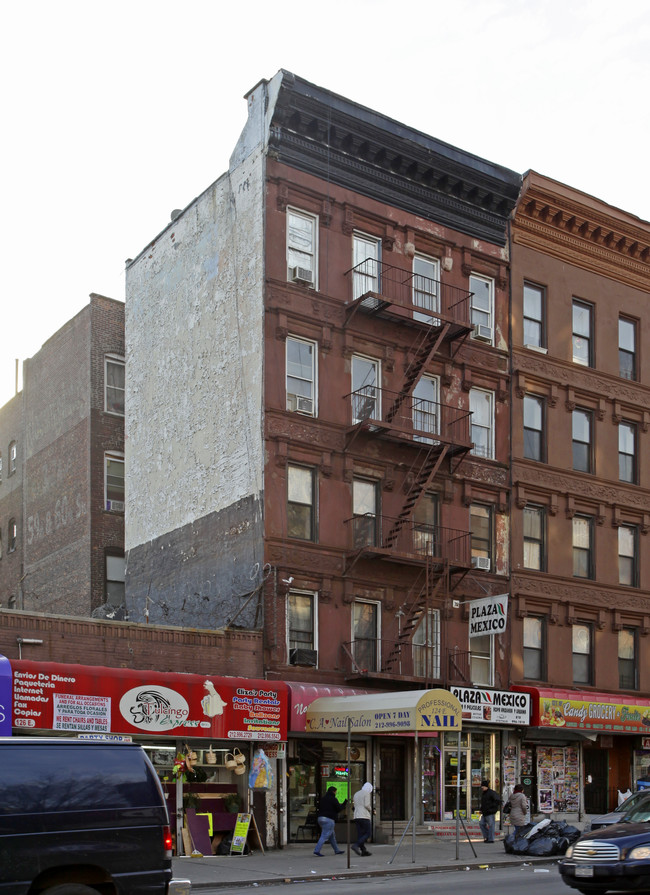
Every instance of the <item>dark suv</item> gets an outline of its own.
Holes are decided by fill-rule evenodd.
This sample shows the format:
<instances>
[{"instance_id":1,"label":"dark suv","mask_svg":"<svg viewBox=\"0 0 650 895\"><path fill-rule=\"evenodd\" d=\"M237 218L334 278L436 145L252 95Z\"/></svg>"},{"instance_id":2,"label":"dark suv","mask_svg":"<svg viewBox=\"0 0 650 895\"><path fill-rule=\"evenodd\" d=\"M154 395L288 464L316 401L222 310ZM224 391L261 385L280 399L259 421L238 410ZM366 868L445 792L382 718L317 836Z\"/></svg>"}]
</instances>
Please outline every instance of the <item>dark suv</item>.
<instances>
[{"instance_id":1,"label":"dark suv","mask_svg":"<svg viewBox=\"0 0 650 895\"><path fill-rule=\"evenodd\" d=\"M158 778L142 747L136 744L66 739L0 737L0 895L25 895L29 892L61 895L189 895L190 882L172 879L172 841L166 805Z\"/></svg>"}]
</instances>

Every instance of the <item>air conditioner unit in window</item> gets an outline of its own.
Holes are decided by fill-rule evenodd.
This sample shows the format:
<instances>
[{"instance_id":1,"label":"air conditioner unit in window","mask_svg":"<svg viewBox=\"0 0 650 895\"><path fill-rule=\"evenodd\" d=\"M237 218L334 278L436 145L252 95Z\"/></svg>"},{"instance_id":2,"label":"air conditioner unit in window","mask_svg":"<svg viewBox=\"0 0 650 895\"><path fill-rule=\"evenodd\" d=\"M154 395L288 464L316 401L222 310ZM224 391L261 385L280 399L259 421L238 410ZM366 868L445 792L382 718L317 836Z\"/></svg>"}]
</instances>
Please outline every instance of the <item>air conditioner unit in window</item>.
<instances>
[{"instance_id":1,"label":"air conditioner unit in window","mask_svg":"<svg viewBox=\"0 0 650 895\"><path fill-rule=\"evenodd\" d=\"M492 342L492 328L489 326L481 324L476 324L472 333L472 338L476 340L487 342Z\"/></svg>"},{"instance_id":2,"label":"air conditioner unit in window","mask_svg":"<svg viewBox=\"0 0 650 895\"><path fill-rule=\"evenodd\" d=\"M291 665L314 667L317 665L317 651L315 650L302 648L294 648L290 650L289 661Z\"/></svg>"},{"instance_id":3,"label":"air conditioner unit in window","mask_svg":"<svg viewBox=\"0 0 650 895\"><path fill-rule=\"evenodd\" d=\"M290 269L290 274L292 282L302 283L312 285L314 281L313 272L311 269L295 266Z\"/></svg>"},{"instance_id":4,"label":"air conditioner unit in window","mask_svg":"<svg viewBox=\"0 0 650 895\"><path fill-rule=\"evenodd\" d=\"M309 414L313 414L313 401L311 398L302 396L297 396L296 406L296 410L299 412Z\"/></svg>"},{"instance_id":5,"label":"air conditioner unit in window","mask_svg":"<svg viewBox=\"0 0 650 895\"><path fill-rule=\"evenodd\" d=\"M106 508L108 511L119 512L123 513L125 509L125 504L123 501L111 500L106 500Z\"/></svg>"},{"instance_id":6,"label":"air conditioner unit in window","mask_svg":"<svg viewBox=\"0 0 650 895\"><path fill-rule=\"evenodd\" d=\"M481 557L477 556L471 558L471 564L473 568L485 571L489 571L490 569L491 562L489 557Z\"/></svg>"}]
</instances>

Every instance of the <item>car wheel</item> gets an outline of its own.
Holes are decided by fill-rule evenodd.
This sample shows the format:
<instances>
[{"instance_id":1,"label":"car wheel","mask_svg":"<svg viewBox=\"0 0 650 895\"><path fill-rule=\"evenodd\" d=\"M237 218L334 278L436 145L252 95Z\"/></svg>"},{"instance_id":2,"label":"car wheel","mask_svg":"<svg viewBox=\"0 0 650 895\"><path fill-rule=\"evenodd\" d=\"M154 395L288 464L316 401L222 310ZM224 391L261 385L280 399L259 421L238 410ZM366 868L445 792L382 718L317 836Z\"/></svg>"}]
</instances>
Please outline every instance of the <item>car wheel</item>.
<instances>
[{"instance_id":1,"label":"car wheel","mask_svg":"<svg viewBox=\"0 0 650 895\"><path fill-rule=\"evenodd\" d=\"M87 885L74 883L70 883L68 884L60 884L49 888L43 891L42 895L99 895L97 890Z\"/></svg>"}]
</instances>

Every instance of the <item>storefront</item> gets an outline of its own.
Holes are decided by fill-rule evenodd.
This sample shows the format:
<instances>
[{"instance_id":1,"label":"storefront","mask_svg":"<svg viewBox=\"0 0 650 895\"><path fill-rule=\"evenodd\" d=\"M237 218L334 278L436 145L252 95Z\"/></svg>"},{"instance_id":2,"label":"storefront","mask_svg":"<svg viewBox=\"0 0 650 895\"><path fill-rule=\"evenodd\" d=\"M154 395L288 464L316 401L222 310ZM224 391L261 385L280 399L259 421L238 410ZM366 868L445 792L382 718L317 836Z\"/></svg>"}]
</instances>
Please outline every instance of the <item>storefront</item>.
<instances>
[{"instance_id":1,"label":"storefront","mask_svg":"<svg viewBox=\"0 0 650 895\"><path fill-rule=\"evenodd\" d=\"M130 739L143 744L161 780L171 819L176 818L176 853L182 852L183 803L209 815L211 833L225 832L234 826L233 808L253 807L266 844L275 844L278 835L281 800L277 794L282 782L275 757L267 760L265 746L277 756L277 747L287 739L288 693L285 683L224 677L12 660L12 727L15 735L54 735ZM252 774L263 758L269 772L258 788Z\"/></svg>"},{"instance_id":2,"label":"storefront","mask_svg":"<svg viewBox=\"0 0 650 895\"><path fill-rule=\"evenodd\" d=\"M534 807L540 812L579 818L584 814L604 813L616 807L619 793L635 788L639 779L650 765L650 753L643 749L646 731L650 728L650 702L646 699L606 693L517 686L512 690L529 693L531 700L531 725L525 737L526 758L533 784Z\"/></svg>"}]
</instances>

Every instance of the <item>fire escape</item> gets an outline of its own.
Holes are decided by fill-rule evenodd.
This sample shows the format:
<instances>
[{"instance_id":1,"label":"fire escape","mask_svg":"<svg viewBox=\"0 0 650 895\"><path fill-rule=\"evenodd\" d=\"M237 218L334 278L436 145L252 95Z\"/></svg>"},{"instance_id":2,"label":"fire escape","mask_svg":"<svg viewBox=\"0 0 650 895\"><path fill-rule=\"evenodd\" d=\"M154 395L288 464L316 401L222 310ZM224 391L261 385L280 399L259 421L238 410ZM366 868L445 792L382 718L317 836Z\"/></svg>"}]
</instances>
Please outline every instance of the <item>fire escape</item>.
<instances>
[{"instance_id":1,"label":"fire escape","mask_svg":"<svg viewBox=\"0 0 650 895\"><path fill-rule=\"evenodd\" d=\"M430 608L444 604L470 568L470 533L426 523L417 511L430 485L446 462L450 473L455 472L471 447L470 413L416 393L417 386L430 360L436 357L450 363L472 330L469 320L469 292L368 258L348 272L351 280L352 294L344 326L348 328L357 314L380 319L413 335L408 362L398 391L390 391L371 381L347 395L352 407L352 424L347 431L346 451L363 436L408 446L413 458L405 476L400 507L396 516L355 515L348 521L352 527L352 547L347 556L345 574L349 577L360 560L372 558L409 564L419 570L405 604L400 609L397 639L375 644L358 639L342 646L350 664L349 679L373 677L422 678L429 682L448 678L448 670L441 670L441 659L428 648L433 635ZM413 639L419 630L418 645Z\"/></svg>"}]
</instances>

